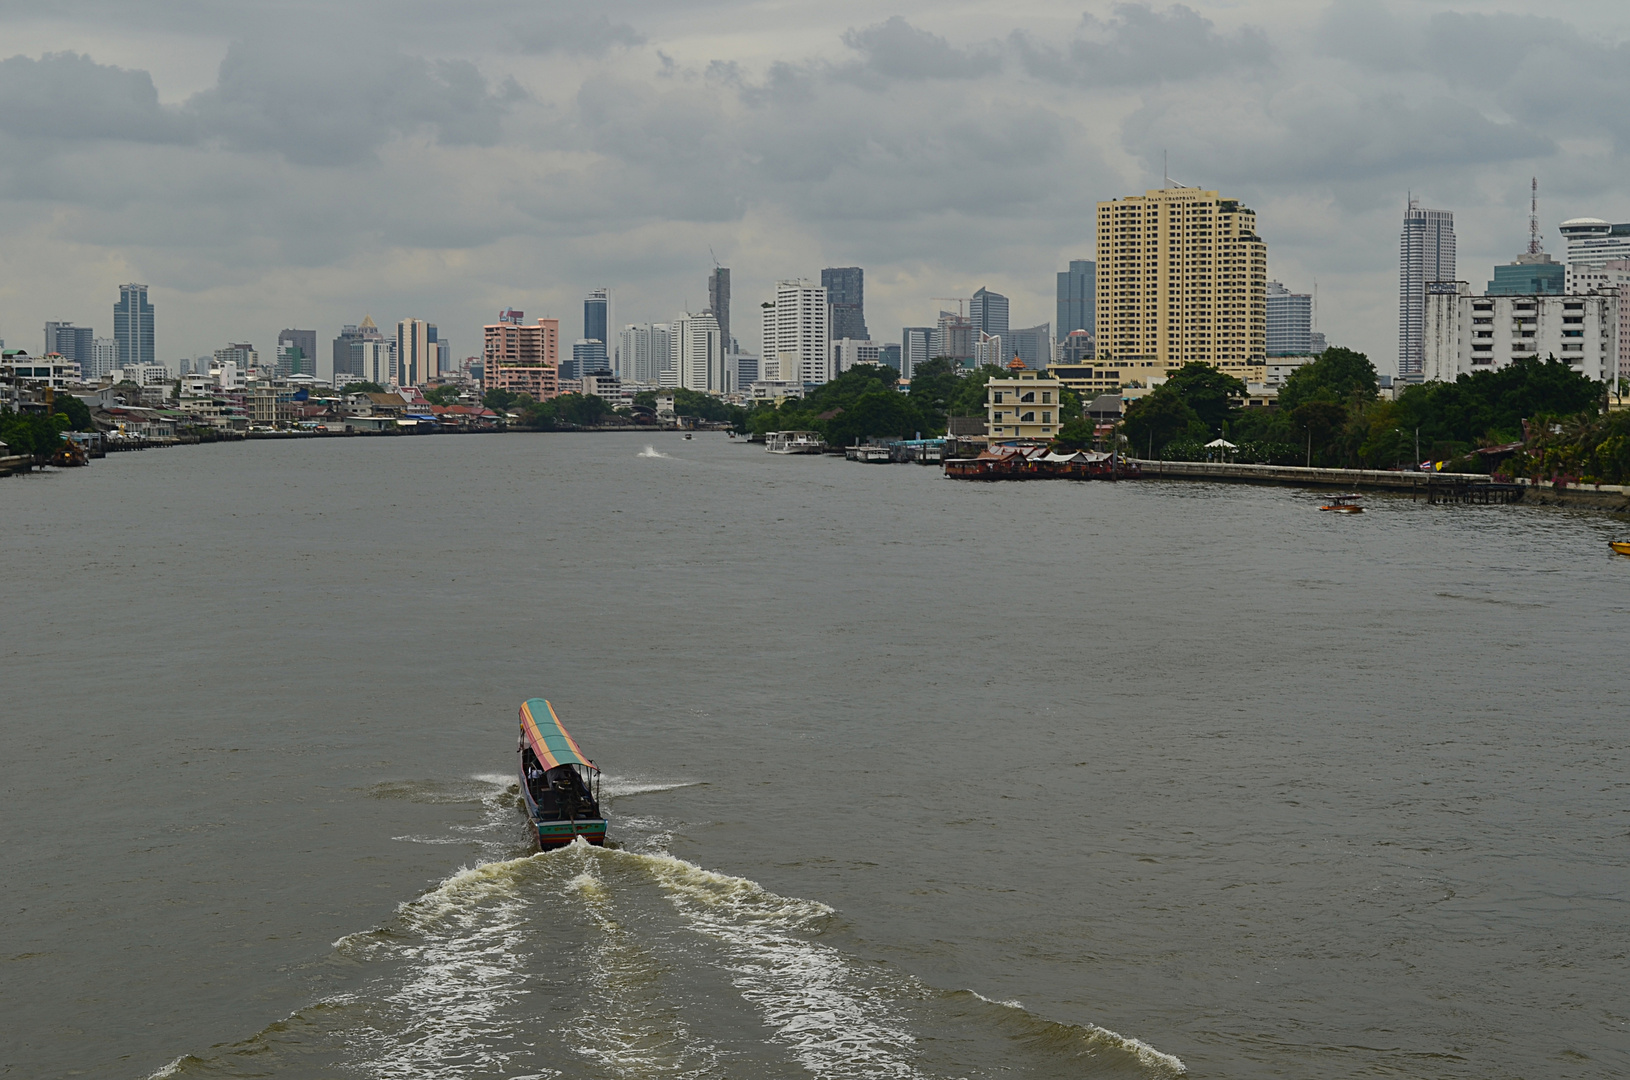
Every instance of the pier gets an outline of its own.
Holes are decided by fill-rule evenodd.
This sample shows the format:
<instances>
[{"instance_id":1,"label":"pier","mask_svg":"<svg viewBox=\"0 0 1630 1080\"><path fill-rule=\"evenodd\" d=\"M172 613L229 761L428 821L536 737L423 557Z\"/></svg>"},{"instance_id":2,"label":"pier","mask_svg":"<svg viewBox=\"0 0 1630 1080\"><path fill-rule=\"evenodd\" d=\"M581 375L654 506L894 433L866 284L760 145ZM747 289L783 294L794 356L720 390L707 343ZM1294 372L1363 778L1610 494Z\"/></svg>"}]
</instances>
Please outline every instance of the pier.
<instances>
[{"instance_id":1,"label":"pier","mask_svg":"<svg viewBox=\"0 0 1630 1080\"><path fill-rule=\"evenodd\" d=\"M1465 491L1468 497L1461 499L1438 498L1431 501L1479 501L1470 497L1473 488L1492 485L1491 477L1481 474L1323 468L1207 462L1160 461L1129 459L1139 467L1143 479L1193 479L1223 482L1271 484L1349 489L1381 489L1429 496L1432 491ZM1516 485L1497 485L1502 489L1510 489L1506 497L1494 501L1508 502L1521 500L1523 489Z\"/></svg>"}]
</instances>

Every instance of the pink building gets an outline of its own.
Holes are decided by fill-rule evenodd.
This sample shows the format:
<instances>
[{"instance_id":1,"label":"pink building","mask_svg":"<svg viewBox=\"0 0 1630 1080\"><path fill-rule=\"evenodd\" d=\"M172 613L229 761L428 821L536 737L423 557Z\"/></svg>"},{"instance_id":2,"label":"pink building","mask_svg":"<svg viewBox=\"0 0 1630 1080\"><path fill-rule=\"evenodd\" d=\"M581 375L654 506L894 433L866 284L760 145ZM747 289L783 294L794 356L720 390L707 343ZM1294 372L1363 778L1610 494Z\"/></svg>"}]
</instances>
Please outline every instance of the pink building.
<instances>
[{"instance_id":1,"label":"pink building","mask_svg":"<svg viewBox=\"0 0 1630 1080\"><path fill-rule=\"evenodd\" d=\"M500 388L529 395L540 401L558 397L559 319L540 318L534 326L521 325L521 312L508 310L501 314L499 323L484 326L484 386L488 389Z\"/></svg>"}]
</instances>

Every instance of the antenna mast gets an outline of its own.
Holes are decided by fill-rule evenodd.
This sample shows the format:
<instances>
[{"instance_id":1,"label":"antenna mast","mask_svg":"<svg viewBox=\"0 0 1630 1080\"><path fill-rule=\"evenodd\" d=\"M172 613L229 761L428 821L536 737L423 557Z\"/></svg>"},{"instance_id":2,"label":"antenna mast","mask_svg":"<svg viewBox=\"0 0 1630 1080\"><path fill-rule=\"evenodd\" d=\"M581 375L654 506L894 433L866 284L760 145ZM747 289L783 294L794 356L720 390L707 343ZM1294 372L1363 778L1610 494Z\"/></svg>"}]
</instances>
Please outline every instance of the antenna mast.
<instances>
[{"instance_id":1,"label":"antenna mast","mask_svg":"<svg viewBox=\"0 0 1630 1080\"><path fill-rule=\"evenodd\" d=\"M1527 252L1531 255L1541 254L1542 250L1537 212L1537 176L1532 178L1531 185L1530 239Z\"/></svg>"}]
</instances>

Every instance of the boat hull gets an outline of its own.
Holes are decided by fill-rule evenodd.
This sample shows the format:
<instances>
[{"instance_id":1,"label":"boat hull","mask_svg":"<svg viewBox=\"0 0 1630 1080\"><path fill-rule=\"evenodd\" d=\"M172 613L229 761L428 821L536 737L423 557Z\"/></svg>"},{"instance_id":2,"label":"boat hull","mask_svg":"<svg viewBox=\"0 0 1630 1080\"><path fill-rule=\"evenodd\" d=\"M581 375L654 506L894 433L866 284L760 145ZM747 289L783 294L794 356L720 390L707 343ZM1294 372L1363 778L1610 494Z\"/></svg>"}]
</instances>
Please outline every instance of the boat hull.
<instances>
[{"instance_id":1,"label":"boat hull","mask_svg":"<svg viewBox=\"0 0 1630 1080\"><path fill-rule=\"evenodd\" d=\"M1612 550L1620 554L1630 556L1630 541L1610 541L1610 546Z\"/></svg>"},{"instance_id":2,"label":"boat hull","mask_svg":"<svg viewBox=\"0 0 1630 1080\"><path fill-rule=\"evenodd\" d=\"M574 821L541 821L534 819L533 824L537 833L540 849L546 851L565 846L580 837L592 845L603 846L606 839L607 822L603 819L581 819Z\"/></svg>"}]
</instances>

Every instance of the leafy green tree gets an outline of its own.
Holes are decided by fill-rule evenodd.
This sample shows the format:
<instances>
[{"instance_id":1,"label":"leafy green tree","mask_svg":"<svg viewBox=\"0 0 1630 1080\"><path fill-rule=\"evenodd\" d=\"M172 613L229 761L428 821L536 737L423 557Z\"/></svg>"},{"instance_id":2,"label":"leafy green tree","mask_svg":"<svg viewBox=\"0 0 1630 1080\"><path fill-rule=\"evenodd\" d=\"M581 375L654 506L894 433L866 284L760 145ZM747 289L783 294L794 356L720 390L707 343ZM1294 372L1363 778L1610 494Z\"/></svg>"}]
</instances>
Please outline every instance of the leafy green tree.
<instances>
[{"instance_id":1,"label":"leafy green tree","mask_svg":"<svg viewBox=\"0 0 1630 1080\"><path fill-rule=\"evenodd\" d=\"M868 438L910 438L923 427L922 417L907 396L892 390L875 390L864 394L838 415L821 423L824 438L832 446L850 446Z\"/></svg>"},{"instance_id":2,"label":"leafy green tree","mask_svg":"<svg viewBox=\"0 0 1630 1080\"><path fill-rule=\"evenodd\" d=\"M955 360L944 356L933 358L914 367L910 382L909 397L922 415L939 429L943 429L949 406L960 379L960 369Z\"/></svg>"},{"instance_id":3,"label":"leafy green tree","mask_svg":"<svg viewBox=\"0 0 1630 1080\"><path fill-rule=\"evenodd\" d=\"M483 395L482 402L485 407L499 413L505 412L520 399L520 395L513 391L499 387L495 387L486 391Z\"/></svg>"},{"instance_id":4,"label":"leafy green tree","mask_svg":"<svg viewBox=\"0 0 1630 1080\"><path fill-rule=\"evenodd\" d=\"M383 393L387 392L384 386L372 381L360 381L347 384L341 390L341 394Z\"/></svg>"},{"instance_id":5,"label":"leafy green tree","mask_svg":"<svg viewBox=\"0 0 1630 1080\"><path fill-rule=\"evenodd\" d=\"M1206 425L1175 389L1164 385L1131 403L1125 414L1124 428L1132 453L1144 453L1158 457L1170 441L1182 436L1198 437L1208 432Z\"/></svg>"},{"instance_id":6,"label":"leafy green tree","mask_svg":"<svg viewBox=\"0 0 1630 1080\"><path fill-rule=\"evenodd\" d=\"M746 412L738 406L733 406L717 397L698 391L682 388L677 388L673 390L675 415L709 421L736 424L744 418Z\"/></svg>"},{"instance_id":7,"label":"leafy green tree","mask_svg":"<svg viewBox=\"0 0 1630 1080\"><path fill-rule=\"evenodd\" d=\"M632 406L655 409L656 405L656 400L658 395L656 391L648 390L636 392L632 400Z\"/></svg>"},{"instance_id":8,"label":"leafy green tree","mask_svg":"<svg viewBox=\"0 0 1630 1080\"><path fill-rule=\"evenodd\" d=\"M70 429L71 421L63 414L21 413L0 409L0 442L6 443L8 456L33 456L36 461L44 463L61 447L63 433Z\"/></svg>"},{"instance_id":9,"label":"leafy green tree","mask_svg":"<svg viewBox=\"0 0 1630 1080\"><path fill-rule=\"evenodd\" d=\"M458 403L459 395L459 388L450 385L438 387L425 391L425 397L431 404L439 406L450 406Z\"/></svg>"},{"instance_id":10,"label":"leafy green tree","mask_svg":"<svg viewBox=\"0 0 1630 1080\"><path fill-rule=\"evenodd\" d=\"M94 427L89 408L83 400L71 394L59 394L54 397L53 412L68 417L72 430L83 431L91 431Z\"/></svg>"},{"instance_id":11,"label":"leafy green tree","mask_svg":"<svg viewBox=\"0 0 1630 1080\"><path fill-rule=\"evenodd\" d=\"M1079 417L1064 423L1054 440L1055 446L1063 450L1083 450L1092 448L1096 439L1096 422L1089 418Z\"/></svg>"},{"instance_id":12,"label":"leafy green tree","mask_svg":"<svg viewBox=\"0 0 1630 1080\"><path fill-rule=\"evenodd\" d=\"M1312 400L1303 403L1290 412L1290 416L1293 426L1302 433L1307 441L1308 457L1304 458L1304 464L1340 464L1327 460L1327 448L1334 434L1343 428L1348 419L1348 407L1335 402Z\"/></svg>"},{"instance_id":13,"label":"leafy green tree","mask_svg":"<svg viewBox=\"0 0 1630 1080\"><path fill-rule=\"evenodd\" d=\"M1177 393L1213 435L1221 433L1232 408L1232 399L1243 398L1247 391L1242 381L1208 364L1190 361L1167 379L1163 387Z\"/></svg>"},{"instance_id":14,"label":"leafy green tree","mask_svg":"<svg viewBox=\"0 0 1630 1080\"><path fill-rule=\"evenodd\" d=\"M1278 407L1292 411L1305 402L1320 401L1344 403L1350 401L1369 402L1378 396L1378 378L1374 367L1365 354L1340 347L1330 347L1320 354L1319 358L1294 370L1279 393Z\"/></svg>"},{"instance_id":15,"label":"leafy green tree","mask_svg":"<svg viewBox=\"0 0 1630 1080\"><path fill-rule=\"evenodd\" d=\"M948 399L948 414L952 416L981 417L986 415L987 383L993 378L1007 378L1010 373L1002 367L986 363L959 378Z\"/></svg>"}]
</instances>

